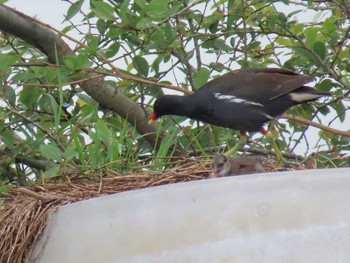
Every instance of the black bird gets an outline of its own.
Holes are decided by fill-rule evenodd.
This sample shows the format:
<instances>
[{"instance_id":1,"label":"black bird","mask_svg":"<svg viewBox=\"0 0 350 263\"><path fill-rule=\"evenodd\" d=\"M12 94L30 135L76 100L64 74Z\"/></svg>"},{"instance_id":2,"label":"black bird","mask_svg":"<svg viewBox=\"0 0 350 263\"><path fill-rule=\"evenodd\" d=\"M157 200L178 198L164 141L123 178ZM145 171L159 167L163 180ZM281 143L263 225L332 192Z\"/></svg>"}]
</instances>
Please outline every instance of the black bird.
<instances>
[{"instance_id":1,"label":"black bird","mask_svg":"<svg viewBox=\"0 0 350 263\"><path fill-rule=\"evenodd\" d=\"M238 175L255 173L259 173L266 172L262 164L258 158L250 156L240 157L227 157L223 154L216 154L213 159L212 164L212 177L221 177L225 176Z\"/></svg>"},{"instance_id":2,"label":"black bird","mask_svg":"<svg viewBox=\"0 0 350 263\"><path fill-rule=\"evenodd\" d=\"M261 130L264 123L280 115L290 107L299 104L315 100L323 96L331 95L327 92L319 91L304 85L312 81L312 77L295 73L295 72L283 69L271 68L261 69L243 69L230 72L209 82L192 94L187 96L165 95L156 100L154 107L154 111L150 117L150 123L163 115L178 115L201 121L219 126L241 131L247 131L252 132Z\"/></svg>"}]
</instances>

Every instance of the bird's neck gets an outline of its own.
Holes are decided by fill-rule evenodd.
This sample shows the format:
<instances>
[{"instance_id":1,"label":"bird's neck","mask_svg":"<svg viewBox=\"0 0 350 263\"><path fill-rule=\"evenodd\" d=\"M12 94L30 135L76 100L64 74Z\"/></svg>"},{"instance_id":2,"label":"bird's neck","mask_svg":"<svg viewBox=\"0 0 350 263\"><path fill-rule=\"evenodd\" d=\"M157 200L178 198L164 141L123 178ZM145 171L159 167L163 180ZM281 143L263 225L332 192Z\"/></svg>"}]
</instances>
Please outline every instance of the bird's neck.
<instances>
[{"instance_id":1,"label":"bird's neck","mask_svg":"<svg viewBox=\"0 0 350 263\"><path fill-rule=\"evenodd\" d=\"M166 106L166 111L164 115L169 115L190 116L190 115L193 110L193 106L194 106L191 100L191 96L185 96L169 95L165 95L166 99L165 98L164 103Z\"/></svg>"}]
</instances>

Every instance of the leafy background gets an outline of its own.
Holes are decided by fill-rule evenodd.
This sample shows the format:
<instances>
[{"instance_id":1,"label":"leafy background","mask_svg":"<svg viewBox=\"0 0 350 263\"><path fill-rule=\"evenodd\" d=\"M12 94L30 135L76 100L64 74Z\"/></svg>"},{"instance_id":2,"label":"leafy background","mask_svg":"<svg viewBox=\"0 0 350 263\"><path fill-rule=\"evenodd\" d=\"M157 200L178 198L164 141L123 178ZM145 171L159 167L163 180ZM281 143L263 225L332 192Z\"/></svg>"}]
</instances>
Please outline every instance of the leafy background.
<instances>
[{"instance_id":1,"label":"leafy background","mask_svg":"<svg viewBox=\"0 0 350 263\"><path fill-rule=\"evenodd\" d=\"M79 0L75 2L67 2L66 14L52 14L63 21L61 28L57 29L75 52L75 56L66 56L63 63L50 64L46 56L30 44L5 32L1 33L0 76L1 81L0 124L0 179L4 188L9 183L24 184L63 174L70 169L79 169L83 172L101 169L126 173L133 167L133 172L142 173L144 163L153 163L152 169L164 169L167 162L166 156L177 154L174 145L188 156L203 155L208 156L225 145L236 145L238 132L206 125L177 116L165 117L159 122L157 134L165 133L159 148L154 149L132 124L91 98L80 86L87 71L100 75L117 91L122 93L135 102L147 115L151 110L155 99L166 93L184 94L178 90L194 91L208 81L234 69L250 67L277 67L289 69L304 74L315 76L314 86L318 89L331 92L332 96L311 104L294 107L288 112L325 125L345 130L349 130L349 61L350 3L346 1L249 1L245 0L195 1L178 0L90 1ZM273 126L279 131L278 144L285 153L302 155L305 159L311 155L316 158L319 167L336 167L348 165L349 138L309 127L294 121L283 120ZM255 134L251 143L245 147L245 151L269 155L271 146L261 134Z\"/></svg>"}]
</instances>

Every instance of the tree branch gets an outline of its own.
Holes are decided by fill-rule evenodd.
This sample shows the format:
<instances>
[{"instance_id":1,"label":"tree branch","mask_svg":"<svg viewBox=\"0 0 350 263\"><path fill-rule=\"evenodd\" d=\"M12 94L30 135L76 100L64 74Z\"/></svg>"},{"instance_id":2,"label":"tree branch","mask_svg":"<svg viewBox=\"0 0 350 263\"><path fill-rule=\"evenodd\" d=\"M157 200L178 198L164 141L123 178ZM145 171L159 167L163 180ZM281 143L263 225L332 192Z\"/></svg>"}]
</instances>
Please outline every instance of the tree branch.
<instances>
[{"instance_id":1,"label":"tree branch","mask_svg":"<svg viewBox=\"0 0 350 263\"><path fill-rule=\"evenodd\" d=\"M315 122L305 119L304 118L292 115L283 114L281 117L286 119L295 121L311 126L318 128L326 132L328 132L334 135L340 135L348 137L350 137L350 132L346 131L343 131L332 128Z\"/></svg>"},{"instance_id":2,"label":"tree branch","mask_svg":"<svg viewBox=\"0 0 350 263\"><path fill-rule=\"evenodd\" d=\"M55 164L54 162L47 160L30 158L30 157L21 156L17 156L15 159L15 162L24 164L32 168L45 171L46 170L54 166Z\"/></svg>"},{"instance_id":3,"label":"tree branch","mask_svg":"<svg viewBox=\"0 0 350 263\"><path fill-rule=\"evenodd\" d=\"M138 133L142 134L152 147L158 149L163 137L163 132L157 139L157 123L148 124L148 116L138 104L108 84L102 77L94 79L97 73L88 73L83 77L89 79L79 85L82 89L102 106L115 112L122 117L128 120L129 123L134 126ZM73 56L74 52L60 37L47 27L40 24L34 19L2 4L0 6L0 30L12 34L37 48L46 55L51 63L58 64L64 64L63 59L67 56ZM119 71L122 78L128 76ZM178 154L182 153L182 149L176 149ZM134 80L134 77L129 77L128 79ZM151 84L148 80L146 84Z\"/></svg>"}]
</instances>

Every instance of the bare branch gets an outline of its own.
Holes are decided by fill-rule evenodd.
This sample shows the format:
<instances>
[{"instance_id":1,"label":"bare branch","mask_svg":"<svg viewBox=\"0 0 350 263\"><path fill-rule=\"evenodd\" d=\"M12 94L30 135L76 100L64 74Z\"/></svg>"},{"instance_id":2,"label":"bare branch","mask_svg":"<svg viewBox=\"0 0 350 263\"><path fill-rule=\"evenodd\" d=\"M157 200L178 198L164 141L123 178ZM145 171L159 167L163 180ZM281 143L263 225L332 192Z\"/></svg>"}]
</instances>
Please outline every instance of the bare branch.
<instances>
[{"instance_id":1,"label":"bare branch","mask_svg":"<svg viewBox=\"0 0 350 263\"><path fill-rule=\"evenodd\" d=\"M311 126L318 128L326 132L328 132L334 135L340 135L348 137L350 137L350 132L346 131L338 130L321 124L305 119L297 116L284 114L281 117L286 119L295 121Z\"/></svg>"}]
</instances>

